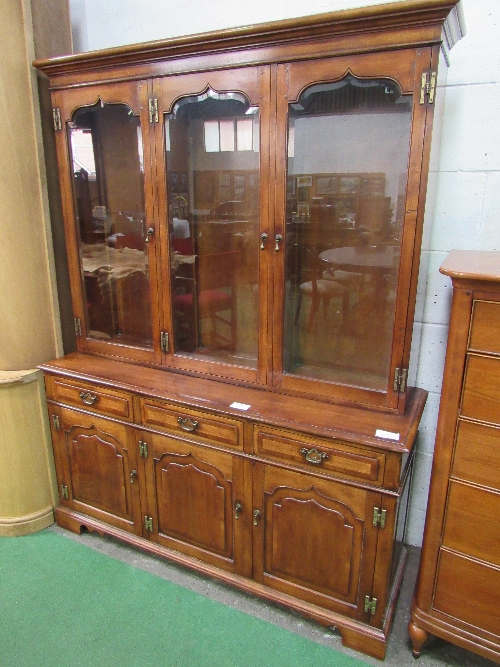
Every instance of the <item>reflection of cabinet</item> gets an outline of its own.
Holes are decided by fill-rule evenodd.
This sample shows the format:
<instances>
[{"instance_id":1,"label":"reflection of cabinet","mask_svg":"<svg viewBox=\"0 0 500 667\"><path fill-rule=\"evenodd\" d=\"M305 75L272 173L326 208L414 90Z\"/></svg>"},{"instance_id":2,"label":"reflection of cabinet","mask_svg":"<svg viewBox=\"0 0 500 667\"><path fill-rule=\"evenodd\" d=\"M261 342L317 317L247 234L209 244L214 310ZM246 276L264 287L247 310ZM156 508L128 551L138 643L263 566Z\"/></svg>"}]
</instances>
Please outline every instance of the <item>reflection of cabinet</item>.
<instances>
[{"instance_id":1,"label":"reflection of cabinet","mask_svg":"<svg viewBox=\"0 0 500 667\"><path fill-rule=\"evenodd\" d=\"M327 406L312 399L273 396L254 388L228 387L220 383L176 374L166 384L163 371L76 353L44 366L61 502L56 512L59 525L78 532L82 526L108 534L280 604L284 604L324 624L337 626L346 645L382 658L405 559L404 534L415 434L426 397L423 390L411 390L406 415L378 414L338 405ZM383 431L375 435L375 425Z\"/></svg>"},{"instance_id":2,"label":"reflection of cabinet","mask_svg":"<svg viewBox=\"0 0 500 667\"><path fill-rule=\"evenodd\" d=\"M53 429L62 499L57 522L77 531L82 526L112 534L339 628L347 644L382 658L404 560L404 528L414 440L426 393L406 386L439 60L461 35L455 0L412 0L410 11L400 3L89 54L36 63L50 77L78 352L45 366Z\"/></svg>"},{"instance_id":3,"label":"reflection of cabinet","mask_svg":"<svg viewBox=\"0 0 500 667\"><path fill-rule=\"evenodd\" d=\"M441 268L442 273L452 278L454 291L445 369L427 517L419 576L415 592L410 629L414 652L417 657L430 632L495 661L500 661L500 614L498 604L500 593L499 521L500 509L500 289L500 253L452 251Z\"/></svg>"}]
</instances>

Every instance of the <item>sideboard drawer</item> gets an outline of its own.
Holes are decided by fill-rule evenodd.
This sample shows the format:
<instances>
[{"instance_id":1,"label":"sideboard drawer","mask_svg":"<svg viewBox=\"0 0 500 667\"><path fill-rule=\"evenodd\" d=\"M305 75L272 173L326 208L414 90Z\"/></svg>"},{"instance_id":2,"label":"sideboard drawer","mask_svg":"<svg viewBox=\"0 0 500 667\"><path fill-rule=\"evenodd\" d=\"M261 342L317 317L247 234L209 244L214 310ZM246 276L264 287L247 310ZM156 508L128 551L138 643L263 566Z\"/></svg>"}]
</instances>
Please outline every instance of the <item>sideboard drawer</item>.
<instances>
[{"instance_id":1,"label":"sideboard drawer","mask_svg":"<svg viewBox=\"0 0 500 667\"><path fill-rule=\"evenodd\" d=\"M490 301L475 300L473 306L469 345L469 349L496 354L500 354L500 338L497 333L500 329L500 302Z\"/></svg>"},{"instance_id":2,"label":"sideboard drawer","mask_svg":"<svg viewBox=\"0 0 500 667\"><path fill-rule=\"evenodd\" d=\"M452 474L453 478L488 487L500 491L500 481L498 473L500 469L500 427L459 420L457 430L455 450L453 461Z\"/></svg>"},{"instance_id":3,"label":"sideboard drawer","mask_svg":"<svg viewBox=\"0 0 500 667\"><path fill-rule=\"evenodd\" d=\"M254 453L268 458L297 463L315 471L327 473L334 476L365 482L377 485L382 485L385 466L385 454L377 452L365 450L337 440L327 440L288 430L259 426L254 428Z\"/></svg>"},{"instance_id":4,"label":"sideboard drawer","mask_svg":"<svg viewBox=\"0 0 500 667\"><path fill-rule=\"evenodd\" d=\"M187 436L196 440L212 442L234 449L243 450L243 423L237 420L217 415L213 415L199 410L148 398L141 398L141 415L143 424L170 433Z\"/></svg>"},{"instance_id":5,"label":"sideboard drawer","mask_svg":"<svg viewBox=\"0 0 500 667\"><path fill-rule=\"evenodd\" d=\"M94 412L127 421L133 421L132 397L125 392L80 381L69 380L65 378L47 377L46 384L48 398L56 402L85 409Z\"/></svg>"},{"instance_id":6,"label":"sideboard drawer","mask_svg":"<svg viewBox=\"0 0 500 667\"><path fill-rule=\"evenodd\" d=\"M500 358L469 354L467 362L461 409L461 416L492 423L500 424Z\"/></svg>"}]
</instances>

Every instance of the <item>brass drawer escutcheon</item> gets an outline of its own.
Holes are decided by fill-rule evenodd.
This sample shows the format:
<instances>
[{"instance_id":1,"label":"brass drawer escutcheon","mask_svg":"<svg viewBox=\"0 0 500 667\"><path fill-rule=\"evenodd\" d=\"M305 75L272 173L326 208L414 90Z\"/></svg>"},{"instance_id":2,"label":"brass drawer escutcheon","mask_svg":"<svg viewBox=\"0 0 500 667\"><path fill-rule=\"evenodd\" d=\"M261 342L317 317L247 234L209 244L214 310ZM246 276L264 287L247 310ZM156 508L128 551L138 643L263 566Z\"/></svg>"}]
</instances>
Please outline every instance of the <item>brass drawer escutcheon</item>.
<instances>
[{"instance_id":1,"label":"brass drawer escutcheon","mask_svg":"<svg viewBox=\"0 0 500 667\"><path fill-rule=\"evenodd\" d=\"M188 417L186 418L179 417L178 420L177 420L183 430L190 432L193 432L199 426L199 422L197 421L192 420Z\"/></svg>"},{"instance_id":2,"label":"brass drawer escutcheon","mask_svg":"<svg viewBox=\"0 0 500 667\"><path fill-rule=\"evenodd\" d=\"M300 453L304 456L307 461L311 463L316 465L320 465L323 461L329 459L329 456L325 452L321 452L315 448L308 449L304 447L300 449Z\"/></svg>"},{"instance_id":3,"label":"brass drawer escutcheon","mask_svg":"<svg viewBox=\"0 0 500 667\"><path fill-rule=\"evenodd\" d=\"M98 397L97 395L90 392L80 392L79 396L80 396L81 400L87 405L93 405L98 401Z\"/></svg>"}]
</instances>

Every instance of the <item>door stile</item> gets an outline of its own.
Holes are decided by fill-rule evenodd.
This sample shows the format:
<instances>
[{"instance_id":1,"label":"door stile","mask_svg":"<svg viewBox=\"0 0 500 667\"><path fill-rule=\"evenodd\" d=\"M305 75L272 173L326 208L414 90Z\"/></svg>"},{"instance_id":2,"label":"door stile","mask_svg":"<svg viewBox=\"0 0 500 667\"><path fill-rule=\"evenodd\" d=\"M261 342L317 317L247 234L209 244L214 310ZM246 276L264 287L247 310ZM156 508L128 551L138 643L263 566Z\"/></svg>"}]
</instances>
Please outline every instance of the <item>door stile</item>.
<instances>
[{"instance_id":1,"label":"door stile","mask_svg":"<svg viewBox=\"0 0 500 667\"><path fill-rule=\"evenodd\" d=\"M415 185L415 193L416 201L412 201L411 209L415 218L414 225L412 268L409 280L409 294L405 325L402 325L408 334L401 344L401 368L408 368L411 348L411 335L413 327L419 271L420 257L420 251L422 239L431 149L431 142L435 103L421 105L419 98L420 85L422 74L429 68L432 73L438 70L438 86L442 85L441 78L445 79L447 74L447 64L442 61L440 71L438 67L441 53L439 45L429 49L424 49L417 52L415 81L414 88L414 107L418 122L413 124L414 129L418 131L412 137L411 149L416 158L420 158L420 163L418 167L418 181ZM405 402L405 393L399 393L398 412L404 412ZM392 363L397 366L397 358ZM397 342L397 331L394 338ZM407 212L411 208L407 206ZM415 182L417 177L415 173Z\"/></svg>"},{"instance_id":2,"label":"door stile","mask_svg":"<svg viewBox=\"0 0 500 667\"><path fill-rule=\"evenodd\" d=\"M272 386L281 388L282 382L283 360L284 320L284 263L286 245L285 226L287 155L287 146L289 69L289 65L279 64L273 68L273 80L276 99L276 117L274 125L275 168L275 191L274 226L272 243L274 284L273 285L273 333L272 338L273 360L272 365L273 369ZM277 243L277 235L281 235L282 239L281 243Z\"/></svg>"},{"instance_id":3,"label":"door stile","mask_svg":"<svg viewBox=\"0 0 500 667\"><path fill-rule=\"evenodd\" d=\"M71 180L70 157L69 143L66 128L66 120L62 111L63 107L63 97L61 91L53 91L52 96L52 107L61 109L61 117L62 129L55 132L55 138L58 160L57 160L60 183L65 236L73 315L75 319L79 319L82 324L86 329L86 314L83 307L84 301L83 287L79 270L80 260L77 241L78 237L78 230L75 212L73 204L73 185ZM76 344L77 350L85 351L85 335L76 335Z\"/></svg>"},{"instance_id":4,"label":"door stile","mask_svg":"<svg viewBox=\"0 0 500 667\"><path fill-rule=\"evenodd\" d=\"M155 139L158 129L150 122L149 101L153 93L153 85L151 80L143 83L140 90L141 102L141 124L142 128L148 128L143 137L144 163L144 181L146 213L146 237L148 244L148 260L150 275L153 330L152 334L153 340L154 362L159 365L162 361L162 356L160 346L160 332L163 308L161 299L162 273L163 262L160 261L160 245L158 241L159 219L157 202L158 198L157 171L157 159L155 147ZM152 235L148 232L153 229Z\"/></svg>"},{"instance_id":5,"label":"door stile","mask_svg":"<svg viewBox=\"0 0 500 667\"><path fill-rule=\"evenodd\" d=\"M168 220L167 170L165 148L165 127L164 116L167 111L163 106L162 89L162 79L156 79L152 81L151 97L157 104L157 120L154 118L151 124L154 129L152 144L154 148L154 192L156 224L155 233L159 249L160 265L158 288L161 317L158 333L159 338L161 332L166 332L168 336L169 346L163 345L161 352L161 363L169 366L173 365L174 341L171 304L170 300L171 288L170 252Z\"/></svg>"},{"instance_id":6,"label":"door stile","mask_svg":"<svg viewBox=\"0 0 500 667\"><path fill-rule=\"evenodd\" d=\"M258 328L259 334L257 383L270 385L272 374L272 315L273 301L271 271L272 267L272 252L274 233L274 199L275 195L273 187L276 165L275 137L276 115L276 109L273 103L275 90L275 66L260 67L260 170L260 240L259 263L259 321Z\"/></svg>"}]
</instances>

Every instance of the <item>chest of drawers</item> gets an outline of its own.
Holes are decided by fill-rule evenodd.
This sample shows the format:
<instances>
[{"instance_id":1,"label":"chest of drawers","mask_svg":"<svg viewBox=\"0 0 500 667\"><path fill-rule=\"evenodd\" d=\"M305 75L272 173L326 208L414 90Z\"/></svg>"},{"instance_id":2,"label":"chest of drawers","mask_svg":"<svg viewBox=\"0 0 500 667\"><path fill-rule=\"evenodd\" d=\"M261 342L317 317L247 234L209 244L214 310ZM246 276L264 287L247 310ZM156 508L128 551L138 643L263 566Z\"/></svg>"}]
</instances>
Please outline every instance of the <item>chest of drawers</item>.
<instances>
[{"instance_id":1,"label":"chest of drawers","mask_svg":"<svg viewBox=\"0 0 500 667\"><path fill-rule=\"evenodd\" d=\"M440 271L452 278L454 291L444 378L420 571L414 598L410 628L414 655L418 656L430 632L490 659L500 661L500 522L500 299L500 253L452 251Z\"/></svg>"}]
</instances>

